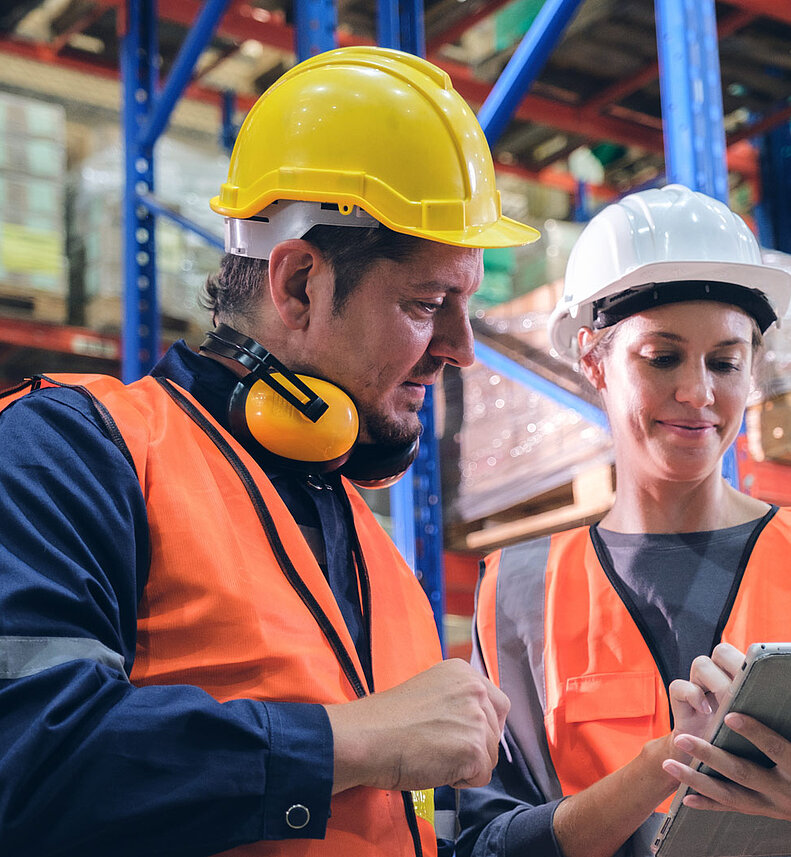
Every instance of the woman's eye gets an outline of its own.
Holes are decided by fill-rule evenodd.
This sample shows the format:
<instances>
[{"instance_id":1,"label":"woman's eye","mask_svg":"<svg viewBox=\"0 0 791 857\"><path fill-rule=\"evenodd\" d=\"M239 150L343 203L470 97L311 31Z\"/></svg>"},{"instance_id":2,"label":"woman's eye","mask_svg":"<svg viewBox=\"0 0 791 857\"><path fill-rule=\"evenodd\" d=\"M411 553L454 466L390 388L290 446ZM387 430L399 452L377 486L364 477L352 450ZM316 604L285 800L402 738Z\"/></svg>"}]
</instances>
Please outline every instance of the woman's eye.
<instances>
[{"instance_id":1,"label":"woman's eye","mask_svg":"<svg viewBox=\"0 0 791 857\"><path fill-rule=\"evenodd\" d=\"M740 371L741 367L737 361L729 360L715 360L711 365L712 370L717 372L724 373L736 372Z\"/></svg>"},{"instance_id":2,"label":"woman's eye","mask_svg":"<svg viewBox=\"0 0 791 857\"><path fill-rule=\"evenodd\" d=\"M674 354L655 354L646 356L645 358L650 365L659 368L668 368L674 366L678 363L678 357Z\"/></svg>"}]
</instances>

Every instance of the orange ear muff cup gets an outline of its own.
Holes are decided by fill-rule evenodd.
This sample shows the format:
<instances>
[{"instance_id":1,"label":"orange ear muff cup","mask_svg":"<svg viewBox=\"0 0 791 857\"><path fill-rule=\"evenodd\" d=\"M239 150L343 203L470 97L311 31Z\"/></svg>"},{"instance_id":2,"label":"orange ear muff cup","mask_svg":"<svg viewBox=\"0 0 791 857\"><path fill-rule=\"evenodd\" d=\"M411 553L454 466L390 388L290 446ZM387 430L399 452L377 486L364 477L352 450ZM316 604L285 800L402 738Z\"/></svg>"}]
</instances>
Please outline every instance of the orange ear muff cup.
<instances>
[{"instance_id":1,"label":"orange ear muff cup","mask_svg":"<svg viewBox=\"0 0 791 857\"><path fill-rule=\"evenodd\" d=\"M359 419L355 405L347 394L334 384L314 377L298 375L328 406L327 410L316 422L312 421L263 381L250 374L237 385L230 402L230 419L232 430L255 441L271 454L293 463L315 464L318 471L334 469L347 460L357 440L359 432ZM301 399L307 398L280 373L272 373L275 379Z\"/></svg>"}]
</instances>

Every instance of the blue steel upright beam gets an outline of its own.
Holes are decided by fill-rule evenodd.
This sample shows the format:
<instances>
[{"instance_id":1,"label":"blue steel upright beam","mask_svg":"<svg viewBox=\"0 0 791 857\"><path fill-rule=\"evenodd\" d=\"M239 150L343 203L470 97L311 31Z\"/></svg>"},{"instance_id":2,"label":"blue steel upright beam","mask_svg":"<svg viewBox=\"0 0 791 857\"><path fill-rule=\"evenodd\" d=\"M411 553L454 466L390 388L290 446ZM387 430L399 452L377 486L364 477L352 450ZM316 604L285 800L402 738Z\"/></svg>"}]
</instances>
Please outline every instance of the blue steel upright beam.
<instances>
[{"instance_id":1,"label":"blue steel upright beam","mask_svg":"<svg viewBox=\"0 0 791 857\"><path fill-rule=\"evenodd\" d=\"M296 54L299 62L321 53L337 47L337 14L334 0L295 0L294 12L295 16L295 26Z\"/></svg>"},{"instance_id":2,"label":"blue steel upright beam","mask_svg":"<svg viewBox=\"0 0 791 857\"><path fill-rule=\"evenodd\" d=\"M204 4L179 53L163 90L158 92L157 0L127 0L125 30L121 43L121 69L123 81L123 125L125 149L124 234L124 290L122 342L122 377L127 383L135 380L150 370L159 356L160 340L159 310L156 284L155 215L160 212L154 198L154 145L166 127L176 104L190 80L195 63L208 42L230 0L209 0ZM183 218L178 222L202 234L199 228Z\"/></svg>"},{"instance_id":3,"label":"blue steel upright beam","mask_svg":"<svg viewBox=\"0 0 791 857\"><path fill-rule=\"evenodd\" d=\"M151 211L138 200L141 193L153 194L154 187L153 144L143 144L138 130L147 116L156 89L157 75L157 17L155 0L128 0L126 30L121 42L121 68L123 80L123 126L125 147L124 236L124 287L122 345L122 378L127 383L138 379L151 367L158 356L159 344L159 318L156 288L155 219Z\"/></svg>"},{"instance_id":4,"label":"blue steel upright beam","mask_svg":"<svg viewBox=\"0 0 791 857\"><path fill-rule=\"evenodd\" d=\"M655 8L666 170L668 183L680 183L728 204L728 181L721 80L715 6L714 0L655 0ZM723 458L723 476L735 487L739 486L736 450L732 445Z\"/></svg>"},{"instance_id":5,"label":"blue steel upright beam","mask_svg":"<svg viewBox=\"0 0 791 857\"><path fill-rule=\"evenodd\" d=\"M715 6L714 0L655 0L659 69L667 178L669 182L678 182L728 204L728 184L722 94Z\"/></svg>"},{"instance_id":6,"label":"blue steel upright beam","mask_svg":"<svg viewBox=\"0 0 791 857\"><path fill-rule=\"evenodd\" d=\"M420 416L423 429L418 457L406 475L390 489L390 507L393 524L393 538L399 550L413 569L429 599L440 639L444 647L443 619L445 608L439 444L435 429L435 411L433 387L428 386ZM380 46L404 50L419 56L425 56L425 39L422 0L378 0L378 38Z\"/></svg>"},{"instance_id":7,"label":"blue steel upright beam","mask_svg":"<svg viewBox=\"0 0 791 857\"><path fill-rule=\"evenodd\" d=\"M400 5L398 0L378 0L377 15L377 38L379 46L394 49L401 49L401 28Z\"/></svg>"},{"instance_id":8,"label":"blue steel upright beam","mask_svg":"<svg viewBox=\"0 0 791 857\"><path fill-rule=\"evenodd\" d=\"M239 128L235 122L234 116L236 107L236 93L232 90L224 90L222 94L222 118L220 136L220 144L229 156L232 152L235 141L238 134Z\"/></svg>"},{"instance_id":9,"label":"blue steel upright beam","mask_svg":"<svg viewBox=\"0 0 791 857\"><path fill-rule=\"evenodd\" d=\"M498 140L521 100L544 66L548 57L575 14L582 0L546 0L479 111L478 119L491 147Z\"/></svg>"},{"instance_id":10,"label":"blue steel upright beam","mask_svg":"<svg viewBox=\"0 0 791 857\"><path fill-rule=\"evenodd\" d=\"M425 56L425 36L423 0L378 0L377 25L378 44L382 47L398 49L423 57Z\"/></svg>"},{"instance_id":11,"label":"blue steel upright beam","mask_svg":"<svg viewBox=\"0 0 791 857\"><path fill-rule=\"evenodd\" d=\"M760 156L762 187L761 218L757 218L763 246L776 249L786 253L791 253L791 122L785 122L773 129L760 141Z\"/></svg>"}]
</instances>

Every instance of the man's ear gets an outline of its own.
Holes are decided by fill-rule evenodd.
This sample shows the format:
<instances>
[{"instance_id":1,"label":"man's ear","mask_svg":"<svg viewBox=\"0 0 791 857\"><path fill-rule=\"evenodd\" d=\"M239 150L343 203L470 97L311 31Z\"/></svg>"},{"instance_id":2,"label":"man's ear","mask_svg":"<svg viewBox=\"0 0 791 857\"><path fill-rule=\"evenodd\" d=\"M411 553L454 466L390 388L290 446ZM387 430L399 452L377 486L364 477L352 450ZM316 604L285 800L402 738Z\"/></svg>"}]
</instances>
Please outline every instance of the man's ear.
<instances>
[{"instance_id":1,"label":"man's ear","mask_svg":"<svg viewBox=\"0 0 791 857\"><path fill-rule=\"evenodd\" d=\"M600 392L606 387L604 367L603 362L593 354L588 351L594 337L592 330L587 327L583 327L578 332L577 337L580 354L585 355L580 358L580 368L583 373L589 382L596 390Z\"/></svg>"},{"instance_id":2,"label":"man's ear","mask_svg":"<svg viewBox=\"0 0 791 857\"><path fill-rule=\"evenodd\" d=\"M268 276L270 293L273 303L285 326L290 329L297 330L305 328L309 321L311 306L311 290L309 286L310 280L325 267L326 263L319 250L311 243L302 239L289 239L275 245L270 254L268 269Z\"/></svg>"}]
</instances>

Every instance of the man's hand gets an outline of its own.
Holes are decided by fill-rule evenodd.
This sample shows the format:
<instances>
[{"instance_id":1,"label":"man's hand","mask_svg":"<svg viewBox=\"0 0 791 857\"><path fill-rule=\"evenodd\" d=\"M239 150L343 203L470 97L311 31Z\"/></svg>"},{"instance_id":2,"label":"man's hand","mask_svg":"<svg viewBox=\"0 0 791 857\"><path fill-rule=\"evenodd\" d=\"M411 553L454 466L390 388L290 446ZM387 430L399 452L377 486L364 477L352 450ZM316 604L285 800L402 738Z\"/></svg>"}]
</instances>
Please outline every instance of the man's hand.
<instances>
[{"instance_id":1,"label":"man's hand","mask_svg":"<svg viewBox=\"0 0 791 857\"><path fill-rule=\"evenodd\" d=\"M333 794L359 784L384 789L410 790L449 785L462 788L487 784L497 760L499 741L510 704L507 698L497 687L462 660L454 659L441 662L395 687L349 703L326 706L333 732L335 768Z\"/></svg>"}]
</instances>

